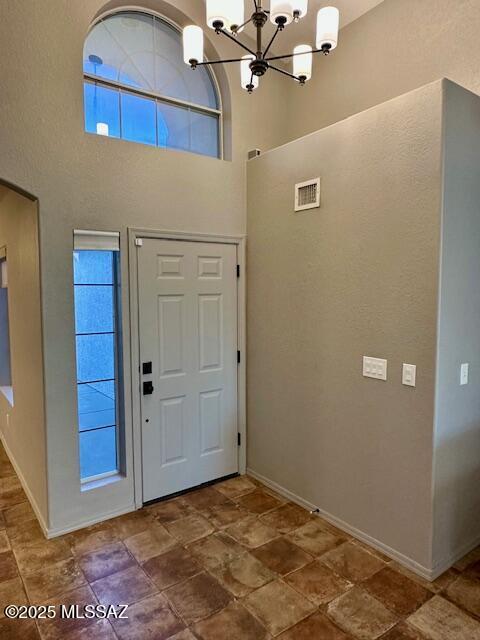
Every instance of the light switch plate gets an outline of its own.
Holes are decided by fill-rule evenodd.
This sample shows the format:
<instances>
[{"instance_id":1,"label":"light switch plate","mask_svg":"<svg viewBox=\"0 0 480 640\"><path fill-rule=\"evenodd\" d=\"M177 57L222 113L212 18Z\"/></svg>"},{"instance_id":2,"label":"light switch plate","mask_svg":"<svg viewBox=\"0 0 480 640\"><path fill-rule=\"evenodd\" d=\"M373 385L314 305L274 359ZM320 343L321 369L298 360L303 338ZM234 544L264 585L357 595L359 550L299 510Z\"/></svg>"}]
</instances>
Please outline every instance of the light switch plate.
<instances>
[{"instance_id":1,"label":"light switch plate","mask_svg":"<svg viewBox=\"0 0 480 640\"><path fill-rule=\"evenodd\" d=\"M383 359L369 357L363 356L363 376L380 380L387 380L387 360Z\"/></svg>"},{"instance_id":2,"label":"light switch plate","mask_svg":"<svg viewBox=\"0 0 480 640\"><path fill-rule=\"evenodd\" d=\"M463 363L462 365L461 363L460 376L460 385L463 386L467 385L469 381L469 363Z\"/></svg>"},{"instance_id":3,"label":"light switch plate","mask_svg":"<svg viewBox=\"0 0 480 640\"><path fill-rule=\"evenodd\" d=\"M408 364L403 364L402 384L407 386L416 387L416 365Z\"/></svg>"}]
</instances>

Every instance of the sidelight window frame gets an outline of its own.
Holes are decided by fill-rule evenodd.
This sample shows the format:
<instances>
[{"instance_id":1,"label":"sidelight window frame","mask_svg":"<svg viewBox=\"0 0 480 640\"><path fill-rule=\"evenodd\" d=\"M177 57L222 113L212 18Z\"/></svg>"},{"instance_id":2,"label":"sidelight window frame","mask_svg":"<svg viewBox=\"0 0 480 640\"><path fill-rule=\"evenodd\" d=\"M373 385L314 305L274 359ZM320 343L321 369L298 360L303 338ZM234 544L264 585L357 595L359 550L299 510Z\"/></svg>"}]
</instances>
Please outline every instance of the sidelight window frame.
<instances>
[{"instance_id":1,"label":"sidelight window frame","mask_svg":"<svg viewBox=\"0 0 480 640\"><path fill-rule=\"evenodd\" d=\"M112 331L79 332L75 320L76 366L77 425L79 449L80 482L82 490L94 487L123 473L124 467L124 396L123 373L122 320L121 289L120 236L119 232L109 232L74 230L73 260L77 252L103 252L111 254L112 283L99 284L79 283L73 280L74 289L78 286L112 287ZM112 334L113 350L113 378L79 381L79 367L78 338L84 336L103 335ZM113 383L115 424L99 426L81 430L81 418L79 396L79 388L86 384L95 385ZM98 431L115 428L115 463L114 468L99 473L82 476L81 453L81 437L83 432ZM76 296L74 296L74 306L76 314Z\"/></svg>"}]
</instances>

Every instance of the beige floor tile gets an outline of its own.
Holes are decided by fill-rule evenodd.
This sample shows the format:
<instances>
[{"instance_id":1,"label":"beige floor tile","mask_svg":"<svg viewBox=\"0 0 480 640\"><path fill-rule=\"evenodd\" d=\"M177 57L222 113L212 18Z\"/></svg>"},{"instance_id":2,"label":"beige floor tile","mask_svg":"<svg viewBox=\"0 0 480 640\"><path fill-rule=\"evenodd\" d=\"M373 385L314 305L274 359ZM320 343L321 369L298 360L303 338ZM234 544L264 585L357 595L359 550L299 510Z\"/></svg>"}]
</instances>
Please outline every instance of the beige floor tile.
<instances>
[{"instance_id":1,"label":"beige floor tile","mask_svg":"<svg viewBox=\"0 0 480 640\"><path fill-rule=\"evenodd\" d=\"M285 581L294 588L301 593L317 606L326 604L348 591L353 585L349 581L334 573L331 569L319 562L316 561L286 576Z\"/></svg>"},{"instance_id":2,"label":"beige floor tile","mask_svg":"<svg viewBox=\"0 0 480 640\"><path fill-rule=\"evenodd\" d=\"M453 566L459 571L463 571L467 569L471 565L475 563L480 560L480 545L467 554Z\"/></svg>"},{"instance_id":3,"label":"beige floor tile","mask_svg":"<svg viewBox=\"0 0 480 640\"><path fill-rule=\"evenodd\" d=\"M410 626L406 622L401 622L385 635L380 640L426 640L425 636L423 635L417 630Z\"/></svg>"},{"instance_id":4,"label":"beige floor tile","mask_svg":"<svg viewBox=\"0 0 480 640\"><path fill-rule=\"evenodd\" d=\"M234 503L227 503L229 504L215 505L201 511L201 513L206 519L210 521L213 526L218 529L223 529L250 516L249 512Z\"/></svg>"},{"instance_id":5,"label":"beige floor tile","mask_svg":"<svg viewBox=\"0 0 480 640\"><path fill-rule=\"evenodd\" d=\"M207 487L185 494L183 497L186 503L190 505L195 509L200 511L206 509L213 507L211 506L228 504L231 502L228 498L217 491L212 487Z\"/></svg>"},{"instance_id":6,"label":"beige floor tile","mask_svg":"<svg viewBox=\"0 0 480 640\"><path fill-rule=\"evenodd\" d=\"M197 515L193 515L170 523L166 523L165 526L169 533L176 538L179 543L184 545L209 535L213 533L215 529L210 522L199 514Z\"/></svg>"},{"instance_id":7,"label":"beige floor tile","mask_svg":"<svg viewBox=\"0 0 480 640\"><path fill-rule=\"evenodd\" d=\"M110 527L112 528L117 539L122 540L147 530L152 523L153 517L145 510L138 510L136 511L116 518L109 521Z\"/></svg>"},{"instance_id":8,"label":"beige floor tile","mask_svg":"<svg viewBox=\"0 0 480 640\"><path fill-rule=\"evenodd\" d=\"M376 640L385 634L399 622L399 618L390 611L380 602L371 596L358 585L329 604L327 610L328 615L342 630L360 640Z\"/></svg>"},{"instance_id":9,"label":"beige floor tile","mask_svg":"<svg viewBox=\"0 0 480 640\"><path fill-rule=\"evenodd\" d=\"M228 498L233 498L255 490L257 486L253 481L246 476L238 476L240 477L233 478L215 485L214 488Z\"/></svg>"},{"instance_id":10,"label":"beige floor tile","mask_svg":"<svg viewBox=\"0 0 480 640\"><path fill-rule=\"evenodd\" d=\"M184 629L185 625L172 610L164 596L160 594L157 594L141 601L128 608L128 620L113 620L112 624L120 640L148 640L160 640L169 639Z\"/></svg>"},{"instance_id":11,"label":"beige floor tile","mask_svg":"<svg viewBox=\"0 0 480 640\"><path fill-rule=\"evenodd\" d=\"M321 613L316 613L302 621L276 638L279 640L352 640L344 632L337 627Z\"/></svg>"},{"instance_id":12,"label":"beige floor tile","mask_svg":"<svg viewBox=\"0 0 480 640\"><path fill-rule=\"evenodd\" d=\"M235 602L230 604L220 612L201 622L195 625L194 630L200 640L224 640L227 633L229 640L268 640L272 637L261 624L239 603Z\"/></svg>"},{"instance_id":13,"label":"beige floor tile","mask_svg":"<svg viewBox=\"0 0 480 640\"><path fill-rule=\"evenodd\" d=\"M408 623L420 631L429 640L480 640L480 623L461 610L455 605L437 595L430 600L411 616L408 619Z\"/></svg>"},{"instance_id":14,"label":"beige floor tile","mask_svg":"<svg viewBox=\"0 0 480 640\"><path fill-rule=\"evenodd\" d=\"M411 580L405 576L393 570L387 566L364 582L362 586L372 595L382 602L386 607L401 617L406 617L412 613L432 597L432 593L417 583Z\"/></svg>"},{"instance_id":15,"label":"beige floor tile","mask_svg":"<svg viewBox=\"0 0 480 640\"><path fill-rule=\"evenodd\" d=\"M14 552L20 572L24 574L37 571L44 567L73 557L69 545L63 540L57 539L49 540L45 540L36 541L24 546L15 546Z\"/></svg>"},{"instance_id":16,"label":"beige floor tile","mask_svg":"<svg viewBox=\"0 0 480 640\"><path fill-rule=\"evenodd\" d=\"M7 535L5 531L4 530L0 530L0 553L2 553L11 549L9 540Z\"/></svg>"},{"instance_id":17,"label":"beige floor tile","mask_svg":"<svg viewBox=\"0 0 480 640\"><path fill-rule=\"evenodd\" d=\"M321 556L320 561L348 580L355 583L365 580L385 567L385 563L369 553L365 550L350 542L347 542Z\"/></svg>"},{"instance_id":18,"label":"beige floor tile","mask_svg":"<svg viewBox=\"0 0 480 640\"><path fill-rule=\"evenodd\" d=\"M254 516L251 516L226 529L226 532L234 538L241 544L251 549L259 547L276 538L278 535L277 531L271 527L267 526Z\"/></svg>"},{"instance_id":19,"label":"beige floor tile","mask_svg":"<svg viewBox=\"0 0 480 640\"><path fill-rule=\"evenodd\" d=\"M17 566L14 555L11 551L6 551L0 554L0 583L11 579L16 577L18 574Z\"/></svg>"},{"instance_id":20,"label":"beige floor tile","mask_svg":"<svg viewBox=\"0 0 480 640\"><path fill-rule=\"evenodd\" d=\"M218 566L210 571L215 578L237 598L241 598L271 581L277 578L277 575L270 570L261 562L254 557L249 553L244 553L222 566Z\"/></svg>"},{"instance_id":21,"label":"beige floor tile","mask_svg":"<svg viewBox=\"0 0 480 640\"><path fill-rule=\"evenodd\" d=\"M32 520L25 522L21 522L16 525L7 526L6 532L9 538L12 549L21 546L25 546L35 542L45 541L47 540L37 520Z\"/></svg>"},{"instance_id":22,"label":"beige floor tile","mask_svg":"<svg viewBox=\"0 0 480 640\"><path fill-rule=\"evenodd\" d=\"M107 522L91 526L81 530L68 534L65 538L70 546L74 555L82 555L118 541L118 537L111 525Z\"/></svg>"},{"instance_id":23,"label":"beige floor tile","mask_svg":"<svg viewBox=\"0 0 480 640\"><path fill-rule=\"evenodd\" d=\"M307 552L315 556L319 556L339 546L345 542L345 538L339 537L328 531L324 527L322 522L317 519L309 522L287 536L293 542Z\"/></svg>"},{"instance_id":24,"label":"beige floor tile","mask_svg":"<svg viewBox=\"0 0 480 640\"><path fill-rule=\"evenodd\" d=\"M82 586L86 583L86 579L77 563L73 560L66 560L46 567L34 573L29 573L23 577L28 597L33 604L42 604L48 599L53 598Z\"/></svg>"},{"instance_id":25,"label":"beige floor tile","mask_svg":"<svg viewBox=\"0 0 480 640\"><path fill-rule=\"evenodd\" d=\"M63 640L65 637L69 639L76 634L89 625L94 624L95 620L82 617L83 608L87 605L98 605L97 600L90 586L86 585L45 601L41 604L55 606L57 613L57 617L52 619L39 619L37 622L42 640ZM78 607L79 616L74 615L70 618L62 617L61 610L62 605L68 608L73 606Z\"/></svg>"},{"instance_id":26,"label":"beige floor tile","mask_svg":"<svg viewBox=\"0 0 480 640\"><path fill-rule=\"evenodd\" d=\"M21 620L2 618L0 621L0 636L1 640L40 640L40 636L34 621L28 620Z\"/></svg>"},{"instance_id":27,"label":"beige floor tile","mask_svg":"<svg viewBox=\"0 0 480 640\"><path fill-rule=\"evenodd\" d=\"M296 624L313 612L315 608L313 604L284 582L277 580L266 585L248 595L242 602L249 610L267 629L271 634L275 636Z\"/></svg>"},{"instance_id":28,"label":"beige floor tile","mask_svg":"<svg viewBox=\"0 0 480 640\"><path fill-rule=\"evenodd\" d=\"M141 566L161 591L178 583L188 579L201 572L202 568L186 550L180 547L159 556L156 556Z\"/></svg>"},{"instance_id":29,"label":"beige floor tile","mask_svg":"<svg viewBox=\"0 0 480 640\"><path fill-rule=\"evenodd\" d=\"M479 560L469 565L465 572L465 574L475 579L476 579L480 580L480 560Z\"/></svg>"},{"instance_id":30,"label":"beige floor tile","mask_svg":"<svg viewBox=\"0 0 480 640\"><path fill-rule=\"evenodd\" d=\"M155 523L150 526L147 530L125 539L124 543L131 553L140 564L154 557L170 550L178 544L177 540L172 536L168 532L162 525Z\"/></svg>"},{"instance_id":31,"label":"beige floor tile","mask_svg":"<svg viewBox=\"0 0 480 640\"><path fill-rule=\"evenodd\" d=\"M280 575L285 575L304 566L312 561L313 557L285 538L278 538L250 552L267 567L272 571Z\"/></svg>"},{"instance_id":32,"label":"beige floor tile","mask_svg":"<svg viewBox=\"0 0 480 640\"><path fill-rule=\"evenodd\" d=\"M445 593L448 598L468 611L480 618L480 581L469 577L468 575L463 575L458 577L455 581L450 584Z\"/></svg>"},{"instance_id":33,"label":"beige floor tile","mask_svg":"<svg viewBox=\"0 0 480 640\"><path fill-rule=\"evenodd\" d=\"M186 629L176 634L167 640L197 640L190 630Z\"/></svg>"},{"instance_id":34,"label":"beige floor tile","mask_svg":"<svg viewBox=\"0 0 480 640\"><path fill-rule=\"evenodd\" d=\"M3 513L8 534L11 539L12 536L8 528L14 528L17 526L36 519L36 517L33 510L28 502L24 502L22 503L5 509Z\"/></svg>"},{"instance_id":35,"label":"beige floor tile","mask_svg":"<svg viewBox=\"0 0 480 640\"><path fill-rule=\"evenodd\" d=\"M202 573L188 580L168 589L164 592L174 609L189 626L214 614L227 606L232 599L232 595L217 582L210 574Z\"/></svg>"},{"instance_id":36,"label":"beige floor tile","mask_svg":"<svg viewBox=\"0 0 480 640\"><path fill-rule=\"evenodd\" d=\"M214 534L187 545L188 552L206 569L211 569L219 565L222 565L230 561L245 550L232 539L225 535L219 534Z\"/></svg>"},{"instance_id":37,"label":"beige floor tile","mask_svg":"<svg viewBox=\"0 0 480 640\"><path fill-rule=\"evenodd\" d=\"M288 533L298 528L312 520L311 514L306 510L296 504L288 503L269 512L260 517L261 521L275 529L282 534Z\"/></svg>"},{"instance_id":38,"label":"beige floor tile","mask_svg":"<svg viewBox=\"0 0 480 640\"><path fill-rule=\"evenodd\" d=\"M146 597L152 595L158 591L157 587L153 583L141 568L137 566L133 566L123 571L110 575L90 584L98 600L101 604L108 605L131 604L137 602Z\"/></svg>"},{"instance_id":39,"label":"beige floor tile","mask_svg":"<svg viewBox=\"0 0 480 640\"><path fill-rule=\"evenodd\" d=\"M282 501L273 496L265 490L261 489L255 489L257 490L245 494L235 499L239 505L248 511L259 515L281 506Z\"/></svg>"},{"instance_id":40,"label":"beige floor tile","mask_svg":"<svg viewBox=\"0 0 480 640\"><path fill-rule=\"evenodd\" d=\"M88 581L92 582L122 570L129 568L135 564L134 560L127 550L123 543L118 542L102 547L102 548L83 555L78 558L78 562Z\"/></svg>"},{"instance_id":41,"label":"beige floor tile","mask_svg":"<svg viewBox=\"0 0 480 640\"><path fill-rule=\"evenodd\" d=\"M75 631L68 636L68 640L118 640L109 621L107 620L98 620L93 622L94 623ZM66 636L62 636L62 640L64 640Z\"/></svg>"},{"instance_id":42,"label":"beige floor tile","mask_svg":"<svg viewBox=\"0 0 480 640\"><path fill-rule=\"evenodd\" d=\"M4 610L7 605L11 604L20 605L27 604L27 599L21 578L17 576L9 580L0 582L0 618L4 618Z\"/></svg>"},{"instance_id":43,"label":"beige floor tile","mask_svg":"<svg viewBox=\"0 0 480 640\"><path fill-rule=\"evenodd\" d=\"M146 508L148 512L155 520L161 524L169 523L191 515L194 511L193 507L186 502L183 498L176 498L168 501L161 502L151 505Z\"/></svg>"},{"instance_id":44,"label":"beige floor tile","mask_svg":"<svg viewBox=\"0 0 480 640\"><path fill-rule=\"evenodd\" d=\"M413 572L394 561L389 564L390 568L401 573L424 587L434 593L439 593L448 587L448 585L454 581L459 576L459 572L455 569L450 569L442 574L439 578L432 582L425 579L419 576Z\"/></svg>"}]
</instances>

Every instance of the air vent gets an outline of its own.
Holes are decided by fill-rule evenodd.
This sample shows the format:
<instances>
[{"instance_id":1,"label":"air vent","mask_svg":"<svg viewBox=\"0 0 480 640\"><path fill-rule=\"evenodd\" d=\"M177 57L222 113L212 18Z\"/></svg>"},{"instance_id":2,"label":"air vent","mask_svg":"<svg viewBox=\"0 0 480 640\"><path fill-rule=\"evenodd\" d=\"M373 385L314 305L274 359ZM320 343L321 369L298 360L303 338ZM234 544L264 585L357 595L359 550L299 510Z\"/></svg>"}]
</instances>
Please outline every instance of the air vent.
<instances>
[{"instance_id":1,"label":"air vent","mask_svg":"<svg viewBox=\"0 0 480 640\"><path fill-rule=\"evenodd\" d=\"M295 211L301 211L320 207L320 178L319 178L300 183L295 185Z\"/></svg>"}]
</instances>

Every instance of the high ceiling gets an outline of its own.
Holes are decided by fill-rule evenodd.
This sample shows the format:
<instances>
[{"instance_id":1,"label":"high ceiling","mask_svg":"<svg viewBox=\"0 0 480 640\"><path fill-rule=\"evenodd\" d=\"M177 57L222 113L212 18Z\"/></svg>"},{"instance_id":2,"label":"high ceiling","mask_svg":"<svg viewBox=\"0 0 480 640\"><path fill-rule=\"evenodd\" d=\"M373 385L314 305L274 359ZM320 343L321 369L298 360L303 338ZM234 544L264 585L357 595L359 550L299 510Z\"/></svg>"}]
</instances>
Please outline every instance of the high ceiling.
<instances>
[{"instance_id":1,"label":"high ceiling","mask_svg":"<svg viewBox=\"0 0 480 640\"><path fill-rule=\"evenodd\" d=\"M301 20L298 24L293 24L286 28L284 32L279 36L274 48L276 52L285 53L298 44L314 44L315 39L316 19L317 12L320 8L330 5L335 6L339 9L341 18L341 28L357 19L362 15L381 3L384 0L309 0L309 8L307 16ZM253 10L253 0L245 0L245 15L250 16ZM243 36L253 36L254 33L252 28L247 28ZM270 1L266 0L266 8L269 8Z\"/></svg>"}]
</instances>

